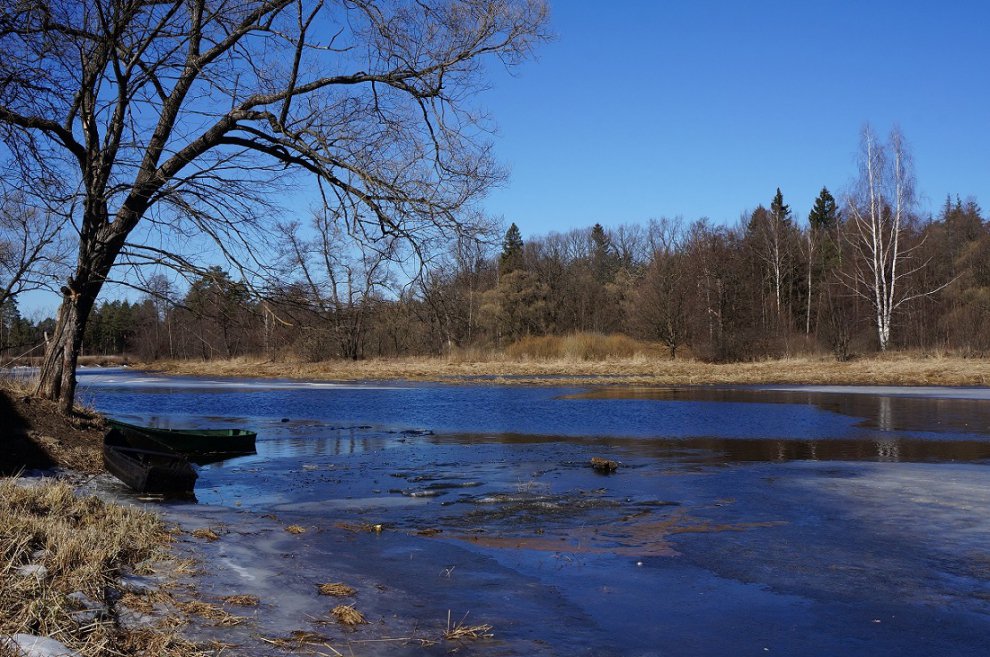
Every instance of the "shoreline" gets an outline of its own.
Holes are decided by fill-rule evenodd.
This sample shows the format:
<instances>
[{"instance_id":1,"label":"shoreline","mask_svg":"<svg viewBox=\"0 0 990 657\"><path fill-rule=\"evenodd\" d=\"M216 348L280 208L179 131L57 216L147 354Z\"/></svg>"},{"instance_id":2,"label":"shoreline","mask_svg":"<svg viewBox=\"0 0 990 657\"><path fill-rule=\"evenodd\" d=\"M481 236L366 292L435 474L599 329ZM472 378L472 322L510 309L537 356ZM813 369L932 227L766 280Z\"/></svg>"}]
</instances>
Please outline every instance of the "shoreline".
<instances>
[{"instance_id":1,"label":"shoreline","mask_svg":"<svg viewBox=\"0 0 990 657\"><path fill-rule=\"evenodd\" d=\"M662 360L644 357L590 361L576 360L465 360L434 358L309 362L287 359L277 361L248 358L206 361L185 361L165 360L133 363L133 367L152 372L172 375L304 379L330 381L371 381L400 380L448 383L518 385L640 385L651 386L741 385L874 385L990 387L990 360L952 356L929 356L893 354L840 362L824 357L800 357L741 363L716 364L690 360Z\"/></svg>"}]
</instances>

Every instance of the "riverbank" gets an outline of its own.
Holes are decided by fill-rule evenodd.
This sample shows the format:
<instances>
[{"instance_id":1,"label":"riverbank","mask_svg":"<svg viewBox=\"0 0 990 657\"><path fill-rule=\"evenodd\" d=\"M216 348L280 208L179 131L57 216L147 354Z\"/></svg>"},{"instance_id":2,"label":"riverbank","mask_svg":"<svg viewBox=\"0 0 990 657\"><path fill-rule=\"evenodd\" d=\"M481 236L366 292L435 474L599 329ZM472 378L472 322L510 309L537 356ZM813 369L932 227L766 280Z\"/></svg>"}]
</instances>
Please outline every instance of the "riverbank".
<instances>
[{"instance_id":1,"label":"riverbank","mask_svg":"<svg viewBox=\"0 0 990 657\"><path fill-rule=\"evenodd\" d=\"M0 498L0 644L1 657L76 655L82 657L121 655L202 656L219 653L214 639L194 643L184 636L188 625L234 618L223 601L203 602L198 591L194 565L201 560L196 550L180 545L196 539L195 529L183 530L154 507L124 501L104 491L116 481L102 469L102 446L105 421L98 413L80 407L70 419L59 414L53 403L31 397L24 386L9 380L0 383Z\"/></svg>"},{"instance_id":2,"label":"riverbank","mask_svg":"<svg viewBox=\"0 0 990 657\"><path fill-rule=\"evenodd\" d=\"M903 385L990 386L990 361L985 359L911 354L891 354L841 362L825 357L800 357L748 362L720 364L689 360L672 360L641 356L596 360L561 359L542 360L427 358L376 359L360 361L328 361L312 363L289 359L269 360L248 357L210 361L164 360L135 364L140 368L176 375L287 378L348 381L369 380L407 380L468 383L472 382L539 385L596 384L657 385L751 385L774 384L841 385Z\"/></svg>"}]
</instances>

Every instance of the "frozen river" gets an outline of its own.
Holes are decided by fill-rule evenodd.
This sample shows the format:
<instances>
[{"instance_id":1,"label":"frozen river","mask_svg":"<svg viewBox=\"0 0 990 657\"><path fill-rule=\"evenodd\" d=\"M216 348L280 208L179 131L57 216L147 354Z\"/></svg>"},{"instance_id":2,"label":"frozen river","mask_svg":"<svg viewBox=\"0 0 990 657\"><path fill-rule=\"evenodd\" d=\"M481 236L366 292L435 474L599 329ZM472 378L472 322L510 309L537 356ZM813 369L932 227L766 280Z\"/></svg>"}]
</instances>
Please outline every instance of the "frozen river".
<instances>
[{"instance_id":1,"label":"frozen river","mask_svg":"<svg viewBox=\"0 0 990 657\"><path fill-rule=\"evenodd\" d=\"M257 454L203 467L197 485L198 505L166 505L165 509L188 524L221 527L221 541L185 545L213 564L205 588L258 595L266 602L250 624L230 630L248 655L278 651L255 637L309 630L358 654L425 654L538 655L986 655L990 644L990 393L987 389L794 387L780 388L599 388L416 384L350 384L164 377L123 370L84 370L80 376L82 397L112 417L164 426L241 426L259 432ZM351 602L373 622L352 633L324 624L329 602L314 593L320 581L346 581L359 590ZM494 638L462 645L427 645L450 611L454 620L493 625ZM586 465L594 455L621 462L617 474L601 476ZM291 523L308 529L298 536L283 531Z\"/></svg>"}]
</instances>

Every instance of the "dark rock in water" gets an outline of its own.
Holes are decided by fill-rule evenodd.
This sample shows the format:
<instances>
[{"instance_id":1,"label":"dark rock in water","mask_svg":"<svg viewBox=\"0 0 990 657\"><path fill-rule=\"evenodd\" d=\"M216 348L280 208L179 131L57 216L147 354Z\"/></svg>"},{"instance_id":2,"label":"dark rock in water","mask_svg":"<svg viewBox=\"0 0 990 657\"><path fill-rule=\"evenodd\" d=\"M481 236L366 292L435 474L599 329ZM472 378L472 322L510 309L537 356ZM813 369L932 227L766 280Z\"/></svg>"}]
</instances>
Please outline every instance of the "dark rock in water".
<instances>
[{"instance_id":1,"label":"dark rock in water","mask_svg":"<svg viewBox=\"0 0 990 657\"><path fill-rule=\"evenodd\" d=\"M593 457L590 462L592 468L597 472L604 474L611 474L618 470L618 462L598 457Z\"/></svg>"},{"instance_id":2,"label":"dark rock in water","mask_svg":"<svg viewBox=\"0 0 990 657\"><path fill-rule=\"evenodd\" d=\"M288 418L281 418L280 422L281 421L283 423L289 422L291 420Z\"/></svg>"}]
</instances>

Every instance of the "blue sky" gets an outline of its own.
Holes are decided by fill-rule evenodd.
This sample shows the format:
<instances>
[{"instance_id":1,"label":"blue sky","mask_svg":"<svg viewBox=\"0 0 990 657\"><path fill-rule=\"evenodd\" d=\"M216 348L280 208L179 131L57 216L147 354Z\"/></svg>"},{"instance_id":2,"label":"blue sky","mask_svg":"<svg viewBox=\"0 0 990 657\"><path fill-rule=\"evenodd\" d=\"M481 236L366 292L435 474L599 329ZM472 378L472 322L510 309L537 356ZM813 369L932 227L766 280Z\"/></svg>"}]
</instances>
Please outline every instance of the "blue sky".
<instances>
[{"instance_id":1,"label":"blue sky","mask_svg":"<svg viewBox=\"0 0 990 657\"><path fill-rule=\"evenodd\" d=\"M731 225L759 203L768 204L778 186L802 223L823 184L840 197L855 175L859 132L866 121L882 136L899 124L914 155L922 213L937 213L947 194L974 197L990 211L990 2L918 2L750 2L614 0L551 0L554 41L539 48L537 57L508 73L497 67L492 73L493 88L477 99L500 127L495 139L496 156L512 171L510 181L485 199L485 210L519 225L525 237L601 224L641 223L658 216L710 219ZM53 313L58 296L39 293L22 298L22 309L35 313Z\"/></svg>"},{"instance_id":2,"label":"blue sky","mask_svg":"<svg viewBox=\"0 0 990 657\"><path fill-rule=\"evenodd\" d=\"M705 216L722 223L735 223L743 211L769 202L778 186L802 222L823 184L839 195L854 178L860 129L868 121L881 136L899 124L914 155L922 212L937 212L948 194L973 197L990 208L990 3L980 2L677 2L558 0L552 6L552 29L558 37L510 76L497 71L494 88L481 99L499 125L495 151L511 172L511 181L486 199L486 210L518 224L525 236L588 226L644 222L652 217L681 215L690 220Z\"/></svg>"}]
</instances>

